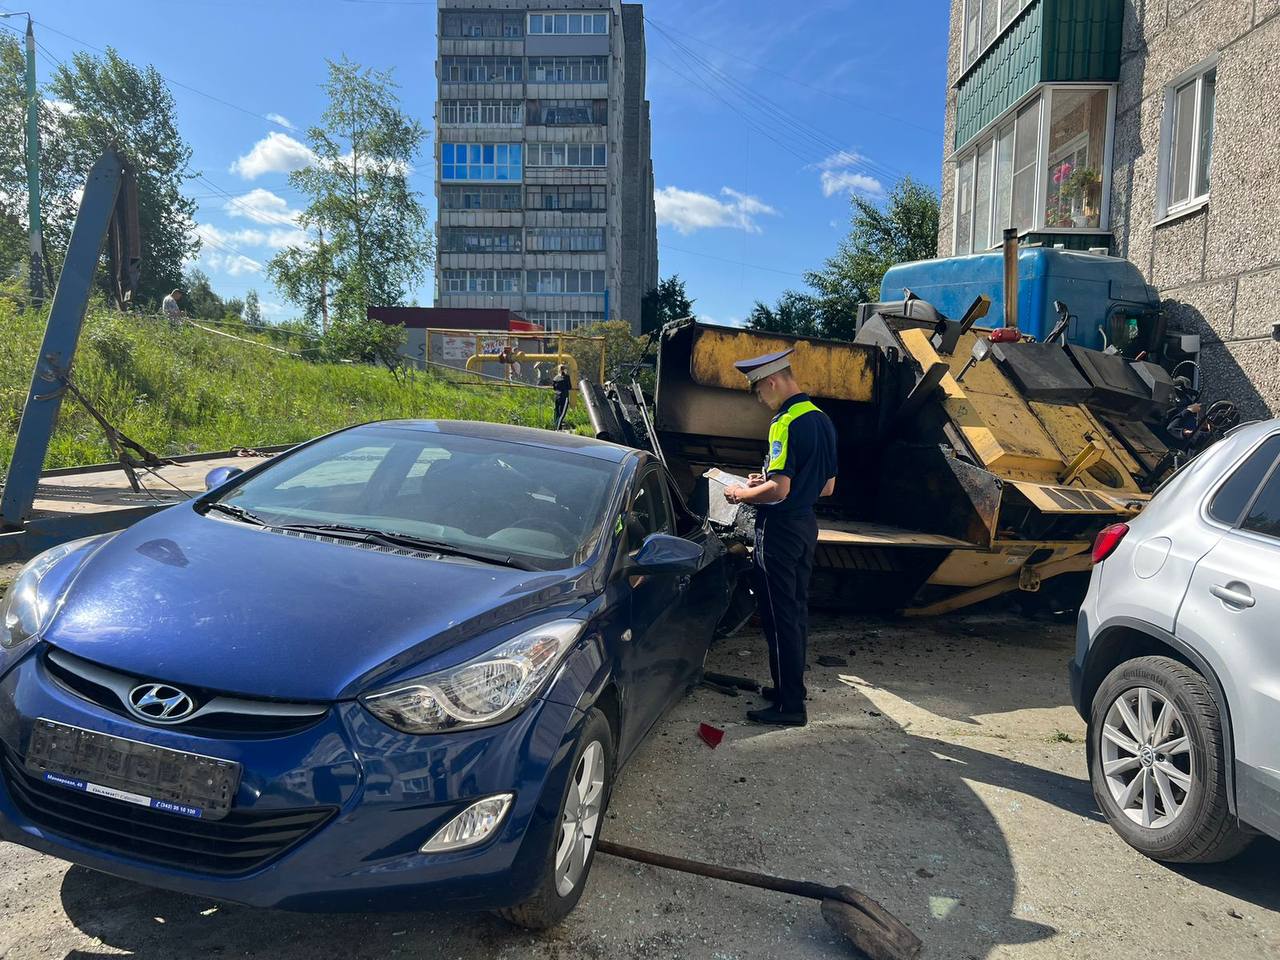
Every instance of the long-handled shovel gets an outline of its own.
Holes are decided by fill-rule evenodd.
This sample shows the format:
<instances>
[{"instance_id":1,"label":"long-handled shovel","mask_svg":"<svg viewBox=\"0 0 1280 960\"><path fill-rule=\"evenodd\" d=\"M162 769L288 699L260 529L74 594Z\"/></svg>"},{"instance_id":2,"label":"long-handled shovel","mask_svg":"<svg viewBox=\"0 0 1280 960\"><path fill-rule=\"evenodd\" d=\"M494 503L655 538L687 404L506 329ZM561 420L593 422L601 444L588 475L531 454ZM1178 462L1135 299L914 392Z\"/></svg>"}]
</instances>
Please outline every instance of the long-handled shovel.
<instances>
[{"instance_id":1,"label":"long-handled shovel","mask_svg":"<svg viewBox=\"0 0 1280 960\"><path fill-rule=\"evenodd\" d=\"M597 848L599 852L633 861L719 880L761 888L820 901L822 916L831 927L849 939L855 947L872 960L916 960L922 949L922 942L913 932L872 898L847 885L832 887L808 881L800 881L694 861L647 851L600 839Z\"/></svg>"}]
</instances>

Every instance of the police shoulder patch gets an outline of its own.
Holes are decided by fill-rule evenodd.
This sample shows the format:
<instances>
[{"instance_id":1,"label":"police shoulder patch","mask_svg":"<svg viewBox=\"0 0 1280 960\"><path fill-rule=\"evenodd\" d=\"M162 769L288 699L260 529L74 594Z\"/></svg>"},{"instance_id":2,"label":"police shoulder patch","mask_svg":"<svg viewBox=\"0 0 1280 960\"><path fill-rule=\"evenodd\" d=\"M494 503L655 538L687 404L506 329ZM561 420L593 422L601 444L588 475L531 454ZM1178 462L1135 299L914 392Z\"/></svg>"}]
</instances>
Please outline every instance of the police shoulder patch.
<instances>
[{"instance_id":1,"label":"police shoulder patch","mask_svg":"<svg viewBox=\"0 0 1280 960\"><path fill-rule=\"evenodd\" d=\"M773 440L771 446L771 452L770 450L771 459L775 459L782 453L783 445L781 440Z\"/></svg>"}]
</instances>

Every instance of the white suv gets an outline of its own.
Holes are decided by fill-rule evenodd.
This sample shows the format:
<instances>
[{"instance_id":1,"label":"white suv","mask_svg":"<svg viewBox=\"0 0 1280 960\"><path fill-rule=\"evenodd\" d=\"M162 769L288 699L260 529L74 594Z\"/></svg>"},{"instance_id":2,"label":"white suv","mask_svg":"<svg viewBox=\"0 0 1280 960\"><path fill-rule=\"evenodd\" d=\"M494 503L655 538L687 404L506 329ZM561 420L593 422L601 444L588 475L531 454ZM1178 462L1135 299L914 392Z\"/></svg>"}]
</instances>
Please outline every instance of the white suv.
<instances>
[{"instance_id":1,"label":"white suv","mask_svg":"<svg viewBox=\"0 0 1280 960\"><path fill-rule=\"evenodd\" d=\"M1079 615L1076 653L1070 667L1073 700L1088 724L1089 769L1095 798L1114 829L1131 845L1153 859L1180 862L1217 862L1237 854L1261 831L1280 838L1280 543L1280 420L1244 425L1188 463L1162 486L1146 509L1130 523L1108 526L1096 539L1090 588Z\"/></svg>"}]
</instances>

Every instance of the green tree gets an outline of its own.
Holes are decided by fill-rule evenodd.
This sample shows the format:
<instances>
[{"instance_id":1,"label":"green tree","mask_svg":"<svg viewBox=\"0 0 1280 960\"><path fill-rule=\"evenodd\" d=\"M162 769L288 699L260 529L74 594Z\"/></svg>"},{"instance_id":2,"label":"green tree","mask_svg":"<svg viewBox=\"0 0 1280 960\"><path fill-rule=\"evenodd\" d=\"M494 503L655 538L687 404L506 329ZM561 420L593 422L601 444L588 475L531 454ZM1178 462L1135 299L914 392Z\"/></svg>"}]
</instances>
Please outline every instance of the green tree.
<instances>
[{"instance_id":1,"label":"green tree","mask_svg":"<svg viewBox=\"0 0 1280 960\"><path fill-rule=\"evenodd\" d=\"M814 338L826 336L824 328L824 312L821 302L811 295L796 290L787 290L780 297L776 305L771 307L758 299L748 315L746 325L748 329Z\"/></svg>"},{"instance_id":2,"label":"green tree","mask_svg":"<svg viewBox=\"0 0 1280 960\"><path fill-rule=\"evenodd\" d=\"M212 288L210 278L199 269L192 269L182 280L183 297L180 304L183 311L188 317L206 320L221 320L226 312L225 302Z\"/></svg>"},{"instance_id":3,"label":"green tree","mask_svg":"<svg viewBox=\"0 0 1280 960\"><path fill-rule=\"evenodd\" d=\"M420 123L401 112L396 86L388 73L367 69L346 59L330 63L325 90L329 101L320 125L309 129L306 136L316 162L290 174L290 183L309 198L300 225L316 234L307 244L283 249L268 265L269 274L287 299L301 307L308 318L319 317L327 305L334 319L361 330L368 305L401 305L407 289L422 281L433 260L428 221L418 193L410 188L407 177L427 133Z\"/></svg>"},{"instance_id":4,"label":"green tree","mask_svg":"<svg viewBox=\"0 0 1280 960\"><path fill-rule=\"evenodd\" d=\"M660 281L656 287L646 293L642 300L641 330L644 334L660 328L670 322L691 316L693 301L687 297L684 281L677 274Z\"/></svg>"},{"instance_id":5,"label":"green tree","mask_svg":"<svg viewBox=\"0 0 1280 960\"><path fill-rule=\"evenodd\" d=\"M109 145L119 148L134 167L137 176L139 219L142 248L142 278L134 300L157 307L165 294L180 283L184 263L190 262L200 249L194 223L195 201L182 194L183 181L191 176L189 169L191 150L177 130L174 100L161 75L151 66L138 68L109 47L101 58L81 52L55 70L46 94L61 105L52 112L52 137L42 146L45 234L50 258L60 263L77 213L79 192L92 165Z\"/></svg>"},{"instance_id":6,"label":"green tree","mask_svg":"<svg viewBox=\"0 0 1280 960\"><path fill-rule=\"evenodd\" d=\"M389 325L377 320L361 318L337 318L320 341L319 358L330 362L352 361L382 365L397 374L403 366L403 358L400 351L405 341L406 335L403 325Z\"/></svg>"},{"instance_id":7,"label":"green tree","mask_svg":"<svg viewBox=\"0 0 1280 960\"><path fill-rule=\"evenodd\" d=\"M243 320L247 325L256 327L262 325L262 317L260 305L259 296L256 289L250 289L247 293L244 302L243 315Z\"/></svg>"},{"instance_id":8,"label":"green tree","mask_svg":"<svg viewBox=\"0 0 1280 960\"><path fill-rule=\"evenodd\" d=\"M20 271L27 253L26 203L27 189L25 157L25 118L26 100L24 55L21 46L8 35L0 36L0 278L9 277Z\"/></svg>"},{"instance_id":9,"label":"green tree","mask_svg":"<svg viewBox=\"0 0 1280 960\"><path fill-rule=\"evenodd\" d=\"M896 184L881 205L855 193L851 195L851 229L834 256L828 259L823 269L806 274L806 282L813 287L822 303L824 336L847 340L853 336L858 304L878 300L881 280L886 270L897 263L936 257L939 222L939 199L934 191L906 176Z\"/></svg>"}]
</instances>

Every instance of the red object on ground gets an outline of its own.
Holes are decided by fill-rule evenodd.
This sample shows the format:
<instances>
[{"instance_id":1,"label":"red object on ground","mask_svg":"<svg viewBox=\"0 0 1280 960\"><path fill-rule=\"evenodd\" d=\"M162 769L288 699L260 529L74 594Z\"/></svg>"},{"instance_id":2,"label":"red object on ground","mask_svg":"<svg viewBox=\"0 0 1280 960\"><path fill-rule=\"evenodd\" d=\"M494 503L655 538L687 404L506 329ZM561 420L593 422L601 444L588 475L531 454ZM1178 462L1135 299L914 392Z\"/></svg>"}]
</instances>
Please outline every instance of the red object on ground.
<instances>
[{"instance_id":1,"label":"red object on ground","mask_svg":"<svg viewBox=\"0 0 1280 960\"><path fill-rule=\"evenodd\" d=\"M698 736L710 747L714 749L721 743L725 734L724 730L711 726L706 723L700 723L698 729Z\"/></svg>"},{"instance_id":2,"label":"red object on ground","mask_svg":"<svg viewBox=\"0 0 1280 960\"><path fill-rule=\"evenodd\" d=\"M992 330L988 338L990 342L994 343L1009 342L1017 342L1021 339L1022 335L1016 327L1003 327Z\"/></svg>"}]
</instances>

